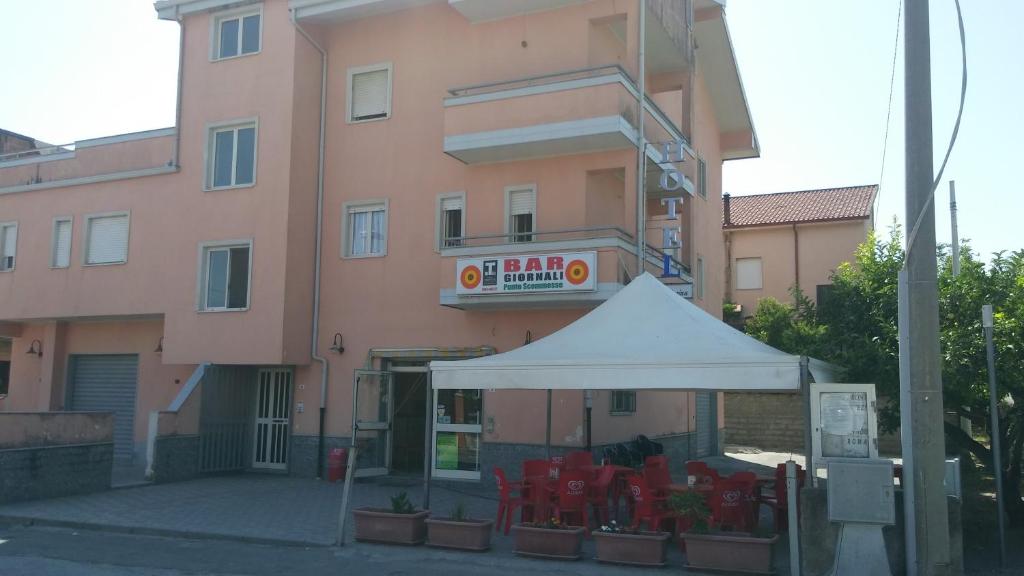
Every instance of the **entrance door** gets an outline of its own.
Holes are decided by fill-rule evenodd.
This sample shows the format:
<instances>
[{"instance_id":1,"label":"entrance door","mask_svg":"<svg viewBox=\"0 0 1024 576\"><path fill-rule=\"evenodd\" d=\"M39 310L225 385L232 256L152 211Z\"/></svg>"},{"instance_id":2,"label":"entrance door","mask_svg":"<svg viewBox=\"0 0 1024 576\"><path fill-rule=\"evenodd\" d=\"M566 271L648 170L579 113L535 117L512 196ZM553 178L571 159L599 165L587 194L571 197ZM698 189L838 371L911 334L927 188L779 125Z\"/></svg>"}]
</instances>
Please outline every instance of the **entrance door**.
<instances>
[{"instance_id":1,"label":"entrance door","mask_svg":"<svg viewBox=\"0 0 1024 576\"><path fill-rule=\"evenodd\" d=\"M286 368L265 368L259 370L257 384L253 467L267 469L287 469L287 461L289 438L289 424L292 371Z\"/></svg>"},{"instance_id":2,"label":"entrance door","mask_svg":"<svg viewBox=\"0 0 1024 576\"><path fill-rule=\"evenodd\" d=\"M712 391L703 391L695 393L696 399L697 458L711 456L717 454L717 393Z\"/></svg>"},{"instance_id":3,"label":"entrance door","mask_svg":"<svg viewBox=\"0 0 1024 576\"><path fill-rule=\"evenodd\" d=\"M354 473L355 477L379 476L388 474L390 462L392 384L390 372L367 370L354 370L354 397L353 426L355 433L357 452L356 467Z\"/></svg>"},{"instance_id":4,"label":"entrance door","mask_svg":"<svg viewBox=\"0 0 1024 576\"><path fill-rule=\"evenodd\" d=\"M428 375L426 366L419 367L392 367L392 373L394 400L394 408L392 414L391 471L400 474L423 474L426 434L426 406L428 395Z\"/></svg>"},{"instance_id":5,"label":"entrance door","mask_svg":"<svg viewBox=\"0 0 1024 576\"><path fill-rule=\"evenodd\" d=\"M479 456L482 431L482 390L476 389L434 389L433 400L434 410L432 475L441 478L469 479L480 480L480 465Z\"/></svg>"},{"instance_id":6,"label":"entrance door","mask_svg":"<svg viewBox=\"0 0 1024 576\"><path fill-rule=\"evenodd\" d=\"M138 355L72 355L70 363L71 367L70 388L68 395L69 410L77 411L93 411L112 412L114 416L113 436L114 446L114 458L123 462L130 462L134 456L134 419L136 399Z\"/></svg>"}]
</instances>

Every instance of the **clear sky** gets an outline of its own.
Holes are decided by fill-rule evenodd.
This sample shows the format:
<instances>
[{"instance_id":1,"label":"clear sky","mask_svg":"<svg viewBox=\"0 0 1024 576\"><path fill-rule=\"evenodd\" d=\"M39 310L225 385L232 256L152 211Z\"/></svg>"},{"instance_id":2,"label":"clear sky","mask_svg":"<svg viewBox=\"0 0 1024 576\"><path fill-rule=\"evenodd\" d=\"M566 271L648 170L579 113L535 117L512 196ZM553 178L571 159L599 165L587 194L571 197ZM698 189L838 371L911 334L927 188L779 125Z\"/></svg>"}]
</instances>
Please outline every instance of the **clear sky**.
<instances>
[{"instance_id":1,"label":"clear sky","mask_svg":"<svg viewBox=\"0 0 1024 576\"><path fill-rule=\"evenodd\" d=\"M885 170L882 174L882 149L899 0L728 0L729 25L762 150L761 159L727 162L723 188L734 195L873 183L882 183L877 222L881 229L903 212L903 86L902 45L898 55ZM0 1L0 33L7 57L0 59L0 127L54 143L174 125L178 39L178 24L158 20L149 0L34 0L30 2ZM1017 0L963 0L967 40L969 86L960 135L936 198L939 242L949 240L948 179L956 179L961 237L970 238L977 252L1024 248L1024 200L1018 175L1014 172L1024 127L1024 74L1020 60L1024 52L1024 35L1017 30L1024 19L1024 2ZM959 101L960 52L953 0L931 1L933 100L936 170L949 137Z\"/></svg>"}]
</instances>

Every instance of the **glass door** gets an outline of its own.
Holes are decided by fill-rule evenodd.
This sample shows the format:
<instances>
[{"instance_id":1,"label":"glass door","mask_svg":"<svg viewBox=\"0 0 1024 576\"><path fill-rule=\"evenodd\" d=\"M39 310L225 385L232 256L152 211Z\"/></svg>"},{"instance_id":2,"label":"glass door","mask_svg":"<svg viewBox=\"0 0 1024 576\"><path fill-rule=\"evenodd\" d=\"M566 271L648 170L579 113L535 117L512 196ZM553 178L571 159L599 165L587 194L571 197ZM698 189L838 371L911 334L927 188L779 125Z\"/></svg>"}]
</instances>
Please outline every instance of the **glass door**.
<instances>
[{"instance_id":1,"label":"glass door","mask_svg":"<svg viewBox=\"0 0 1024 576\"><path fill-rule=\"evenodd\" d=\"M390 469L391 439L391 405L393 394L391 373L382 371L356 370L354 375L353 410L353 429L356 439L357 457L354 475L360 477L386 475Z\"/></svg>"},{"instance_id":2,"label":"glass door","mask_svg":"<svg viewBox=\"0 0 1024 576\"><path fill-rule=\"evenodd\" d=\"M469 389L442 389L434 391L434 426L432 448L433 476L441 478L468 479L480 479L479 455L482 431L482 391Z\"/></svg>"}]
</instances>

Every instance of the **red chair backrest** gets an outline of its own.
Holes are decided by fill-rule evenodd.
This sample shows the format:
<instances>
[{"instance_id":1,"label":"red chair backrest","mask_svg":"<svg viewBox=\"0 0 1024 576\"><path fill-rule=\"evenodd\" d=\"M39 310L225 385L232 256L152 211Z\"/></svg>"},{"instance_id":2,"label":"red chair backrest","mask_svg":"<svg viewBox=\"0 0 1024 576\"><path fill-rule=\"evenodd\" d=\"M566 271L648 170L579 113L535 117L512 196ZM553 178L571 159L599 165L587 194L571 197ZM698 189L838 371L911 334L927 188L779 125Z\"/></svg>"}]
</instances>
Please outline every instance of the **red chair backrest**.
<instances>
[{"instance_id":1,"label":"red chair backrest","mask_svg":"<svg viewBox=\"0 0 1024 576\"><path fill-rule=\"evenodd\" d=\"M661 489L673 483L670 472L667 467L657 466L648 466L644 468L644 478L649 488L654 489Z\"/></svg>"},{"instance_id":2,"label":"red chair backrest","mask_svg":"<svg viewBox=\"0 0 1024 576\"><path fill-rule=\"evenodd\" d=\"M502 468L495 466L494 471L495 479L500 496L502 500L509 498L510 494L510 488L505 474Z\"/></svg>"},{"instance_id":3,"label":"red chair backrest","mask_svg":"<svg viewBox=\"0 0 1024 576\"><path fill-rule=\"evenodd\" d=\"M523 477L548 477L550 473L550 465L548 461L544 460L527 460L523 462Z\"/></svg>"},{"instance_id":4,"label":"red chair backrest","mask_svg":"<svg viewBox=\"0 0 1024 576\"><path fill-rule=\"evenodd\" d=\"M775 486L774 488L777 502L780 507L785 507L788 502L788 492L786 484L786 465L783 463L777 465L775 476ZM806 482L806 471L800 465L796 465L797 481L797 495Z\"/></svg>"},{"instance_id":5,"label":"red chair backrest","mask_svg":"<svg viewBox=\"0 0 1024 576\"><path fill-rule=\"evenodd\" d=\"M645 460L645 467L659 466L668 468L668 461L667 456L663 455L653 455L651 456L647 456Z\"/></svg>"},{"instance_id":6,"label":"red chair backrest","mask_svg":"<svg viewBox=\"0 0 1024 576\"><path fill-rule=\"evenodd\" d=\"M587 475L583 471L577 470L565 470L560 474L559 481L559 507L563 509L581 509L585 507L587 495Z\"/></svg>"},{"instance_id":7,"label":"red chair backrest","mask_svg":"<svg viewBox=\"0 0 1024 576\"><path fill-rule=\"evenodd\" d=\"M627 480L631 495L636 507L636 514L641 517L650 516L654 511L654 501L652 495L644 478L638 475L630 475Z\"/></svg>"},{"instance_id":8,"label":"red chair backrest","mask_svg":"<svg viewBox=\"0 0 1024 576\"><path fill-rule=\"evenodd\" d=\"M721 479L716 470L709 468L705 462L701 461L687 461L686 466L687 474L695 476L697 484L708 485L714 485Z\"/></svg>"},{"instance_id":9,"label":"red chair backrest","mask_svg":"<svg viewBox=\"0 0 1024 576\"><path fill-rule=\"evenodd\" d=\"M584 466L592 466L594 463L592 453L585 451L575 451L567 454L565 460L565 468L569 470L578 469Z\"/></svg>"},{"instance_id":10,"label":"red chair backrest","mask_svg":"<svg viewBox=\"0 0 1024 576\"><path fill-rule=\"evenodd\" d=\"M733 473L726 479L739 482L747 483L753 486L756 485L757 479L755 472L745 471L741 471Z\"/></svg>"},{"instance_id":11,"label":"red chair backrest","mask_svg":"<svg viewBox=\"0 0 1024 576\"><path fill-rule=\"evenodd\" d=\"M590 486L592 494L596 496L606 495L614 479L615 469L613 466L603 466L600 469L595 480L591 482Z\"/></svg>"},{"instance_id":12,"label":"red chair backrest","mask_svg":"<svg viewBox=\"0 0 1024 576\"><path fill-rule=\"evenodd\" d=\"M718 482L712 498L712 514L716 522L720 525L728 525L738 530L750 531L749 520L752 514L752 507L753 493L752 488L747 482L725 479Z\"/></svg>"}]
</instances>

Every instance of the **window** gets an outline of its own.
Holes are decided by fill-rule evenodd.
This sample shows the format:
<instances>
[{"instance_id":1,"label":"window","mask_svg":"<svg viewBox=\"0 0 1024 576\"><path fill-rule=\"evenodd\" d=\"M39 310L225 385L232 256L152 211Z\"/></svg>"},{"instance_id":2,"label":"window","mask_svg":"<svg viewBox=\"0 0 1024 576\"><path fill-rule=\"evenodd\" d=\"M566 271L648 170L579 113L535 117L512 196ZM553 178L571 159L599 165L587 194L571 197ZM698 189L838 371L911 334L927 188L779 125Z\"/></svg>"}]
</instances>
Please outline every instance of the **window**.
<instances>
[{"instance_id":1,"label":"window","mask_svg":"<svg viewBox=\"0 0 1024 576\"><path fill-rule=\"evenodd\" d=\"M255 121L242 124L210 128L208 146L207 189L215 189L254 185L256 163L257 129Z\"/></svg>"},{"instance_id":2,"label":"window","mask_svg":"<svg viewBox=\"0 0 1024 576\"><path fill-rule=\"evenodd\" d=\"M348 69L348 93L349 97L348 116L348 122L353 123L389 118L391 111L391 64L379 64L357 68Z\"/></svg>"},{"instance_id":3,"label":"window","mask_svg":"<svg viewBox=\"0 0 1024 576\"><path fill-rule=\"evenodd\" d=\"M465 226L465 194L448 194L439 196L438 205L438 248L446 248L462 246Z\"/></svg>"},{"instance_id":4,"label":"window","mask_svg":"<svg viewBox=\"0 0 1024 576\"><path fill-rule=\"evenodd\" d=\"M8 394L9 388L10 361L0 361L0 397L4 397Z\"/></svg>"},{"instance_id":5,"label":"window","mask_svg":"<svg viewBox=\"0 0 1024 576\"><path fill-rule=\"evenodd\" d=\"M53 268L65 268L69 266L70 262L72 238L72 218L56 218L53 223L52 249L50 266Z\"/></svg>"},{"instance_id":6,"label":"window","mask_svg":"<svg viewBox=\"0 0 1024 576\"><path fill-rule=\"evenodd\" d=\"M225 13L214 19L212 60L217 60L230 58L259 52L261 47L261 13L259 8Z\"/></svg>"},{"instance_id":7,"label":"window","mask_svg":"<svg viewBox=\"0 0 1024 576\"><path fill-rule=\"evenodd\" d=\"M696 273L697 277L696 282L696 296L699 300L704 298L705 283L704 264L704 259L698 256L697 260Z\"/></svg>"},{"instance_id":8,"label":"window","mask_svg":"<svg viewBox=\"0 0 1024 576\"><path fill-rule=\"evenodd\" d=\"M115 213L86 216L85 265L119 264L127 261L129 233L129 213Z\"/></svg>"},{"instance_id":9,"label":"window","mask_svg":"<svg viewBox=\"0 0 1024 576\"><path fill-rule=\"evenodd\" d=\"M249 302L250 271L251 267L251 240L241 242L215 243L203 244L202 251L200 286L200 310L211 311L246 310Z\"/></svg>"},{"instance_id":10,"label":"window","mask_svg":"<svg viewBox=\"0 0 1024 576\"><path fill-rule=\"evenodd\" d=\"M736 260L736 288L742 290L762 288L762 262L761 258L741 258Z\"/></svg>"},{"instance_id":11,"label":"window","mask_svg":"<svg viewBox=\"0 0 1024 576\"><path fill-rule=\"evenodd\" d=\"M698 175L699 181L698 194L705 199L707 198L707 166L705 160L701 158L702 159L698 159Z\"/></svg>"},{"instance_id":12,"label":"window","mask_svg":"<svg viewBox=\"0 0 1024 576\"><path fill-rule=\"evenodd\" d=\"M512 242L529 242L533 240L533 233L535 229L536 201L536 191L535 187L506 188L506 197L507 231Z\"/></svg>"},{"instance_id":13,"label":"window","mask_svg":"<svg viewBox=\"0 0 1024 576\"><path fill-rule=\"evenodd\" d=\"M5 223L0 223L0 271L9 271L14 269L15 265L18 225L14 222L9 222Z\"/></svg>"},{"instance_id":14,"label":"window","mask_svg":"<svg viewBox=\"0 0 1024 576\"><path fill-rule=\"evenodd\" d=\"M346 221L343 227L345 231L343 253L345 257L361 257L384 256L387 252L387 201L374 201L365 203L351 204L346 204L344 212Z\"/></svg>"},{"instance_id":15,"label":"window","mask_svg":"<svg viewBox=\"0 0 1024 576\"><path fill-rule=\"evenodd\" d=\"M613 414L631 414L636 412L636 393L633 391L611 391L611 397L610 412Z\"/></svg>"}]
</instances>

